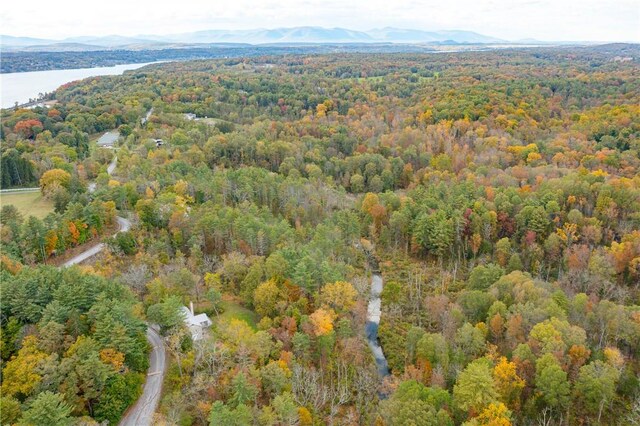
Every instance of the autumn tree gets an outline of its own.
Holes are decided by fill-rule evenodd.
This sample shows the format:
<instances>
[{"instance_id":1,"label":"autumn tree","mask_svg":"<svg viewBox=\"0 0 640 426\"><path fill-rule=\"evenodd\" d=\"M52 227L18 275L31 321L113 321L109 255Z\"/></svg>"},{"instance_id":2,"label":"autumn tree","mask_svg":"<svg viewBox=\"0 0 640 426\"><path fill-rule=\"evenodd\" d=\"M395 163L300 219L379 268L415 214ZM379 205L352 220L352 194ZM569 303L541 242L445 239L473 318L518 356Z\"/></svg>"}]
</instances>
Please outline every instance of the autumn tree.
<instances>
[{"instance_id":1,"label":"autumn tree","mask_svg":"<svg viewBox=\"0 0 640 426\"><path fill-rule=\"evenodd\" d=\"M258 285L254 292L253 301L254 306L257 313L262 316L272 316L277 314L278 312L277 304L280 299L281 291L274 279L271 279Z\"/></svg>"},{"instance_id":2,"label":"autumn tree","mask_svg":"<svg viewBox=\"0 0 640 426\"><path fill-rule=\"evenodd\" d=\"M453 390L453 396L456 406L461 410L473 414L477 414L490 404L498 401L499 394L496 389L494 380L491 369L490 361L485 358L480 358L467 365L464 370L460 372L456 380Z\"/></svg>"},{"instance_id":3,"label":"autumn tree","mask_svg":"<svg viewBox=\"0 0 640 426\"><path fill-rule=\"evenodd\" d=\"M338 313L349 311L354 306L357 293L351 283L343 281L336 281L338 282L326 284L321 290L319 300L322 305L324 305Z\"/></svg>"},{"instance_id":4,"label":"autumn tree","mask_svg":"<svg viewBox=\"0 0 640 426\"><path fill-rule=\"evenodd\" d=\"M520 397L522 391L525 386L525 381L519 377L516 371L516 363L507 361L506 357L501 357L493 370L493 374L497 390L500 396L500 400L509 407L516 409L519 407Z\"/></svg>"},{"instance_id":5,"label":"autumn tree","mask_svg":"<svg viewBox=\"0 0 640 426\"><path fill-rule=\"evenodd\" d=\"M43 195L48 196L52 194L59 188L68 188L71 181L71 175L67 171L60 169L52 169L47 171L41 176L40 181L40 187Z\"/></svg>"},{"instance_id":6,"label":"autumn tree","mask_svg":"<svg viewBox=\"0 0 640 426\"><path fill-rule=\"evenodd\" d=\"M18 395L24 397L29 396L32 390L38 385L42 378L38 371L39 363L47 357L45 353L39 350L37 340L35 336L26 336L22 343L22 348L18 351L17 355L7 362L2 371L3 375L2 390L3 395L8 396Z\"/></svg>"},{"instance_id":7,"label":"autumn tree","mask_svg":"<svg viewBox=\"0 0 640 426\"><path fill-rule=\"evenodd\" d=\"M328 334L333 331L333 321L335 315L333 311L322 308L318 309L309 316L309 318L313 326L313 329L316 336L323 336Z\"/></svg>"},{"instance_id":8,"label":"autumn tree","mask_svg":"<svg viewBox=\"0 0 640 426\"><path fill-rule=\"evenodd\" d=\"M34 137L43 130L43 126L42 122L36 119L28 119L17 122L14 127L14 132L18 133L25 138L32 138Z\"/></svg>"}]
</instances>

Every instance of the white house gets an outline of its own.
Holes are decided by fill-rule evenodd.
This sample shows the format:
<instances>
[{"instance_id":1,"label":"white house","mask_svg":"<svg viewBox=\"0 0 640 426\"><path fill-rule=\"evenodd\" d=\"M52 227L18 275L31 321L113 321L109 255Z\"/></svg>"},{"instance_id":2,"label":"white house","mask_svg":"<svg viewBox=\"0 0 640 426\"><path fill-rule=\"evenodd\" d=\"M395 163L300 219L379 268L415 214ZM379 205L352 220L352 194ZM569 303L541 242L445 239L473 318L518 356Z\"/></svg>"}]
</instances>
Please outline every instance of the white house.
<instances>
[{"instance_id":1,"label":"white house","mask_svg":"<svg viewBox=\"0 0 640 426\"><path fill-rule=\"evenodd\" d=\"M185 318L184 320L192 335L192 338L194 341L202 339L204 336L204 330L212 325L211 321L207 315L203 313L196 315L194 313L193 304L194 303L190 302L190 307L183 306L182 309Z\"/></svg>"}]
</instances>

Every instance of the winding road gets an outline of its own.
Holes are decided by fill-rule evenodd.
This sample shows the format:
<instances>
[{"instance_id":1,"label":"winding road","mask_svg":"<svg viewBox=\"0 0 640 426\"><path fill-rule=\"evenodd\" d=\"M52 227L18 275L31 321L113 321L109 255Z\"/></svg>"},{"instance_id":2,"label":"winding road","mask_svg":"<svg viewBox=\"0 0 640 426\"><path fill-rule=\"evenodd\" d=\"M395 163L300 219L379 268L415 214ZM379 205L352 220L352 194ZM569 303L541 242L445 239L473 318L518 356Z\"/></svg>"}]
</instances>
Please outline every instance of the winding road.
<instances>
[{"instance_id":1,"label":"winding road","mask_svg":"<svg viewBox=\"0 0 640 426\"><path fill-rule=\"evenodd\" d=\"M166 370L166 354L163 340L152 326L148 326L146 336L152 349L149 355L149 367L142 394L136 402L125 414L118 425L123 426L150 426L153 420L153 416L157 408L161 394L163 381ZM71 258L61 266L66 267L82 263L101 252L105 247L104 243L100 243ZM116 233L129 231L132 224L128 219L118 216L117 220L119 228ZM113 173L117 164L117 156L115 156L107 168L109 176ZM95 191L96 183L91 183L88 188L91 193Z\"/></svg>"},{"instance_id":2,"label":"winding road","mask_svg":"<svg viewBox=\"0 0 640 426\"><path fill-rule=\"evenodd\" d=\"M144 426L151 425L161 394L162 387L166 366L166 360L164 344L162 339L153 327L147 327L147 338L152 348L150 355L150 365L143 390L143 393L133 406L127 412L121 420L119 426Z\"/></svg>"},{"instance_id":3,"label":"winding road","mask_svg":"<svg viewBox=\"0 0 640 426\"><path fill-rule=\"evenodd\" d=\"M79 264L101 252L105 247L104 243L100 243L86 250L70 259L61 266L68 267L74 265ZM116 233L129 231L131 227L131 222L126 218L118 216L116 219L118 223L118 230ZM107 172L110 176L114 171L117 164L117 157L116 155L107 167ZM89 183L88 189L91 194L96 190L96 182Z\"/></svg>"},{"instance_id":4,"label":"winding road","mask_svg":"<svg viewBox=\"0 0 640 426\"><path fill-rule=\"evenodd\" d=\"M92 247L77 255L70 259L61 266L68 267L74 265L79 264L101 252L104 249L105 245L104 243L99 243ZM124 232L128 231L131 227L131 223L128 219L117 216L116 219L118 223L119 228L116 234L120 232Z\"/></svg>"}]
</instances>

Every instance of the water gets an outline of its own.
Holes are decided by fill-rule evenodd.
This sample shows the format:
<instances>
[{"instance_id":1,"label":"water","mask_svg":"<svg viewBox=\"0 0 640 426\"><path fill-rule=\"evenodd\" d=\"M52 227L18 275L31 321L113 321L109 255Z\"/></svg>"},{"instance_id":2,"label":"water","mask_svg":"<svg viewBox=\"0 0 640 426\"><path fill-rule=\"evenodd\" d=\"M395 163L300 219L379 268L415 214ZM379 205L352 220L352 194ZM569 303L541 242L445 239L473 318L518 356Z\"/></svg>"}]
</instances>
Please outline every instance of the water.
<instances>
[{"instance_id":1,"label":"water","mask_svg":"<svg viewBox=\"0 0 640 426\"><path fill-rule=\"evenodd\" d=\"M94 76L111 75L119 75L126 71L140 68L151 63L139 63L137 64L126 64L109 67L100 67L76 69L55 70L13 73L6 73L0 74L0 86L1 90L0 103L2 108L8 108L14 106L16 101L20 104L26 103L31 99L36 99L40 93L45 93L53 91L62 85L69 82Z\"/></svg>"},{"instance_id":2,"label":"water","mask_svg":"<svg viewBox=\"0 0 640 426\"><path fill-rule=\"evenodd\" d=\"M383 287L383 281L380 274L374 273L372 277L370 296L367 313L367 321L365 325L365 332L368 344L374 356L379 375L383 378L389 375L389 367L381 346L378 340L378 331L381 314L381 301L380 297Z\"/></svg>"}]
</instances>

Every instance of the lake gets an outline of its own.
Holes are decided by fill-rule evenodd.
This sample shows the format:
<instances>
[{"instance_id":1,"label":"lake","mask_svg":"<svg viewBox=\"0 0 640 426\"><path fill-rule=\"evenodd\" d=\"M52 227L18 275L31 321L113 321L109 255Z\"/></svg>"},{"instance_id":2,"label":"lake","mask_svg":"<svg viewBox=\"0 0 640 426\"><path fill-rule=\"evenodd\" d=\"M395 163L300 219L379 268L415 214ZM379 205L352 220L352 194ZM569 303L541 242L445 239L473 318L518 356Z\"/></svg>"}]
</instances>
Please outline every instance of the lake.
<instances>
[{"instance_id":1,"label":"lake","mask_svg":"<svg viewBox=\"0 0 640 426\"><path fill-rule=\"evenodd\" d=\"M140 63L136 64L126 64L109 67L102 67L75 69L55 70L0 74L1 102L0 107L5 108L14 106L16 101L21 104L28 102L30 98L37 98L39 93L51 92L66 83L73 81L95 76L110 75L119 75L126 71L140 68L151 63Z\"/></svg>"}]
</instances>

